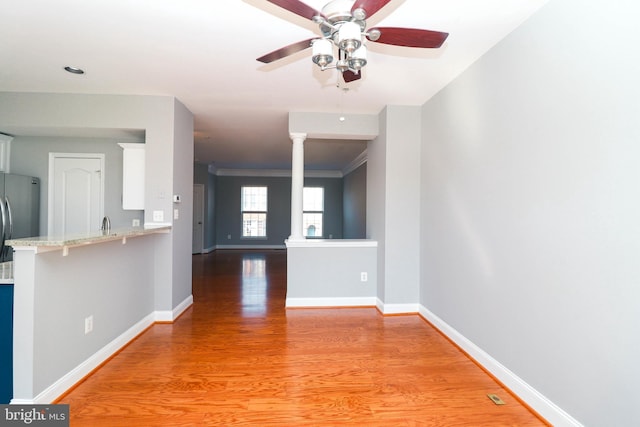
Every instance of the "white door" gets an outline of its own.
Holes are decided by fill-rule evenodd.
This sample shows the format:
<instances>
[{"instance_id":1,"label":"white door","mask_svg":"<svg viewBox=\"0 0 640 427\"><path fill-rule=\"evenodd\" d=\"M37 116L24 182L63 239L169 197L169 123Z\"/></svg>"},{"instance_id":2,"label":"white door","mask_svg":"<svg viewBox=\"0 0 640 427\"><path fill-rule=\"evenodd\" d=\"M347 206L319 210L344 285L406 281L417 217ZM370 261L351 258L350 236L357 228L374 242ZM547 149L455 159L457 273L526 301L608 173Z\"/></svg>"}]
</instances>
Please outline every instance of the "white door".
<instances>
[{"instance_id":1,"label":"white door","mask_svg":"<svg viewBox=\"0 0 640 427\"><path fill-rule=\"evenodd\" d=\"M193 195L193 226L192 249L192 254L198 254L203 252L203 239L204 203L204 184L194 184Z\"/></svg>"},{"instance_id":2,"label":"white door","mask_svg":"<svg viewBox=\"0 0 640 427\"><path fill-rule=\"evenodd\" d=\"M101 222L104 215L104 180L103 176L104 164L104 154L84 154L50 153L49 166L49 201L48 234L56 236L87 233L100 230Z\"/></svg>"}]
</instances>

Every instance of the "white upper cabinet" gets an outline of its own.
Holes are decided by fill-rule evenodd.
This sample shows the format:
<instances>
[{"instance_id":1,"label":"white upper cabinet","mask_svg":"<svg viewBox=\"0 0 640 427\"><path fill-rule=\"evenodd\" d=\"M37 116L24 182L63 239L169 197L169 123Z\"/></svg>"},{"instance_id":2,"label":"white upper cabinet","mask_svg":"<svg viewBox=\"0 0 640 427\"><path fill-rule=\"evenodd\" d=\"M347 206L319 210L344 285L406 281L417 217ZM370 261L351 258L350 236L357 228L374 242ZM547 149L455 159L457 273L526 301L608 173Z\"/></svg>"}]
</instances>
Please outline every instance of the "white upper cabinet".
<instances>
[{"instance_id":1,"label":"white upper cabinet","mask_svg":"<svg viewBox=\"0 0 640 427\"><path fill-rule=\"evenodd\" d=\"M144 210L145 182L145 144L141 143L118 143L123 149L123 190L122 201L124 210Z\"/></svg>"},{"instance_id":2,"label":"white upper cabinet","mask_svg":"<svg viewBox=\"0 0 640 427\"><path fill-rule=\"evenodd\" d=\"M10 173L10 153L11 141L14 139L11 136L0 133L0 172Z\"/></svg>"}]
</instances>

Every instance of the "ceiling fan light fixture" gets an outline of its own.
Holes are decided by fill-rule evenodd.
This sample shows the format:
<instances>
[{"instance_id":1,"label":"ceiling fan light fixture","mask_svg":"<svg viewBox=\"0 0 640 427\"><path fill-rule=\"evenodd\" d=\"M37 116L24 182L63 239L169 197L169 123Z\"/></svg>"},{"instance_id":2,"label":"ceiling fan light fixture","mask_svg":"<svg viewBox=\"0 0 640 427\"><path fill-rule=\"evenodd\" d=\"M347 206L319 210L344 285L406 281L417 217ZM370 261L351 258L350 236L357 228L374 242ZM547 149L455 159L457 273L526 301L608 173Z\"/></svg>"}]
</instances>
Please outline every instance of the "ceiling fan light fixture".
<instances>
[{"instance_id":1,"label":"ceiling fan light fixture","mask_svg":"<svg viewBox=\"0 0 640 427\"><path fill-rule=\"evenodd\" d=\"M344 22L340 27L338 31L338 47L343 50L349 53L353 52L361 46L361 30L360 25L354 22Z\"/></svg>"},{"instance_id":2,"label":"ceiling fan light fixture","mask_svg":"<svg viewBox=\"0 0 640 427\"><path fill-rule=\"evenodd\" d=\"M362 45L352 53L348 60L349 65L349 69L357 71L363 68L367 63L367 50L365 45Z\"/></svg>"},{"instance_id":3,"label":"ceiling fan light fixture","mask_svg":"<svg viewBox=\"0 0 640 427\"><path fill-rule=\"evenodd\" d=\"M393 27L380 27L368 29L366 20L388 4L392 0L331 0L319 11L305 4L303 0L267 0L288 11L310 20L318 25L321 36L291 44L256 59L264 63L270 63L313 46L312 60L322 71L334 69L340 72L345 83L349 83L361 78L363 68L368 65L366 42L374 42L389 45L417 48L440 48L449 34L444 32L411 28Z\"/></svg>"},{"instance_id":4,"label":"ceiling fan light fixture","mask_svg":"<svg viewBox=\"0 0 640 427\"><path fill-rule=\"evenodd\" d=\"M335 67L338 71L343 72L349 69L349 64L347 60L345 59L341 59L336 62L336 66Z\"/></svg>"},{"instance_id":5,"label":"ceiling fan light fixture","mask_svg":"<svg viewBox=\"0 0 640 427\"><path fill-rule=\"evenodd\" d=\"M323 68L332 63L333 59L333 46L331 42L325 39L317 39L313 41L313 47L312 45L313 52L312 61L320 67Z\"/></svg>"}]
</instances>

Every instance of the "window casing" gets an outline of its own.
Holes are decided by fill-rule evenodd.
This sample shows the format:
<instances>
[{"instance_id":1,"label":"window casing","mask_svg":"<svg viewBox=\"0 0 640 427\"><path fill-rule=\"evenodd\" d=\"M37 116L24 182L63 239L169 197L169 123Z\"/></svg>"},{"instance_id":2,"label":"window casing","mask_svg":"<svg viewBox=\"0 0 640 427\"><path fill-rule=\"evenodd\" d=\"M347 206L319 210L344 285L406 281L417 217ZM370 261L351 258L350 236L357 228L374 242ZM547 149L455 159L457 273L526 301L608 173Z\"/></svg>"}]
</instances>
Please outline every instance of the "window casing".
<instances>
[{"instance_id":1,"label":"window casing","mask_svg":"<svg viewBox=\"0 0 640 427\"><path fill-rule=\"evenodd\" d=\"M304 235L308 238L322 238L324 235L323 229L324 209L324 187L304 187L303 192L303 229Z\"/></svg>"},{"instance_id":2,"label":"window casing","mask_svg":"<svg viewBox=\"0 0 640 427\"><path fill-rule=\"evenodd\" d=\"M241 190L242 231L241 238L267 238L267 186L243 186Z\"/></svg>"}]
</instances>

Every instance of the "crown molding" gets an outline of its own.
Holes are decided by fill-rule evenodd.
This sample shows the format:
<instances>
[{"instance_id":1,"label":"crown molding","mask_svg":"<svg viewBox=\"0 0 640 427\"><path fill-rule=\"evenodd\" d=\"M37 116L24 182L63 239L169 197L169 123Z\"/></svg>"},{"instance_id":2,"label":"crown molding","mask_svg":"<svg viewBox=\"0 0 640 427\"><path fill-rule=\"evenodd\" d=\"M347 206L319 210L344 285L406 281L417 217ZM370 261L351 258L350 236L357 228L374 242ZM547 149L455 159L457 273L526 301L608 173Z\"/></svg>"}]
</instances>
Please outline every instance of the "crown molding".
<instances>
[{"instance_id":1,"label":"crown molding","mask_svg":"<svg viewBox=\"0 0 640 427\"><path fill-rule=\"evenodd\" d=\"M342 170L342 175L345 176L352 172L362 165L367 162L367 151L366 149L348 165Z\"/></svg>"},{"instance_id":2,"label":"crown molding","mask_svg":"<svg viewBox=\"0 0 640 427\"><path fill-rule=\"evenodd\" d=\"M209 168L210 172L218 176L256 177L291 177L291 170L285 169L222 169ZM315 178L343 178L343 172L336 170L304 170L304 177Z\"/></svg>"}]
</instances>

